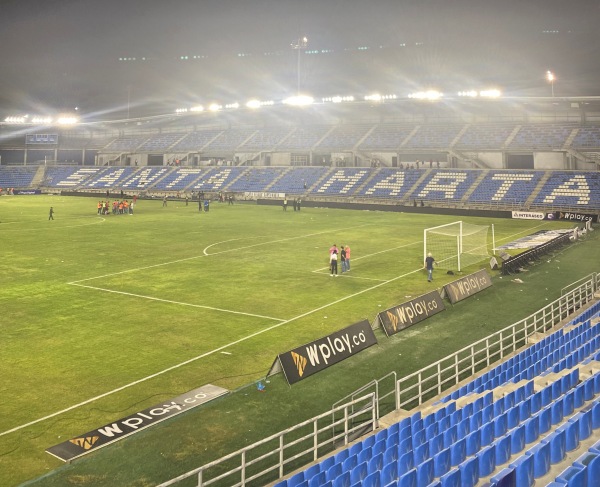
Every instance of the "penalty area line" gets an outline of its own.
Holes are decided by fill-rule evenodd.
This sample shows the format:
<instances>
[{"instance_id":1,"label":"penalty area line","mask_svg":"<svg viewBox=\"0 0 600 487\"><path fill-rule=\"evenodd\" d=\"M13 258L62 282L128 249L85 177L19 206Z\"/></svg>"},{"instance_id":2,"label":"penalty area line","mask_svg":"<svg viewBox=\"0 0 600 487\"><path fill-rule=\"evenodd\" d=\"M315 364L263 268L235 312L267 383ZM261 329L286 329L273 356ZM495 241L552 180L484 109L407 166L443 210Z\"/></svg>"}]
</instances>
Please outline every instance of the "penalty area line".
<instances>
[{"instance_id":1,"label":"penalty area line","mask_svg":"<svg viewBox=\"0 0 600 487\"><path fill-rule=\"evenodd\" d=\"M287 320L275 324L222 346L162 370L155 373L119 387L61 410L5 431L0 432L0 437L20 430L60 415L91 403L95 401L109 396L182 367L211 355L221 352L228 348L300 319L322 310L326 308L370 291L415 273L423 270L419 268L391 279L374 285L370 287L347 296L341 298ZM84 287L90 287L88 286L78 285Z\"/></svg>"},{"instance_id":2,"label":"penalty area line","mask_svg":"<svg viewBox=\"0 0 600 487\"><path fill-rule=\"evenodd\" d=\"M205 309L227 313L242 315L275 321L284 322L285 320L278 318L244 312L231 310L208 306L182 302L138 294L115 290L80 284L74 282L66 284L85 288L118 294L161 302L179 305Z\"/></svg>"}]
</instances>

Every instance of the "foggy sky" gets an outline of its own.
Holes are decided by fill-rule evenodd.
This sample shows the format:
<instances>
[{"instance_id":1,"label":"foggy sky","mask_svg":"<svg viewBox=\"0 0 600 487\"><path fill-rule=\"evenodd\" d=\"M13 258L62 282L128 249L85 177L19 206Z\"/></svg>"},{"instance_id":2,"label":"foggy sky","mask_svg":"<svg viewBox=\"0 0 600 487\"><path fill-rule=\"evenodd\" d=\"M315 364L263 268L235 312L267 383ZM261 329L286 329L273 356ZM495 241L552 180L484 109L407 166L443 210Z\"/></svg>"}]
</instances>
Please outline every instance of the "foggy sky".
<instances>
[{"instance_id":1,"label":"foggy sky","mask_svg":"<svg viewBox=\"0 0 600 487\"><path fill-rule=\"evenodd\" d=\"M64 104L68 93L88 99L102 91L117 89L110 83L119 77L118 57L130 56L170 61L184 54L209 53L214 62L209 66L217 81L220 67L219 58L230 59L238 52L260 52L290 49L290 43L301 36L309 37L311 48L340 50L345 47L395 45L405 42L422 42L433 46L419 62L424 65L429 62L448 70L448 51L454 56L462 49L468 58L470 47L478 51L477 65L489 58L492 71L494 58L505 64L514 61L516 83L526 66L565 65L565 72L556 75L566 81L586 81L582 86L600 86L600 70L594 30L600 18L600 1L514 0L497 1L477 0L319 0L121 0L1 0L0 5L0 109L22 103ZM142 76L155 76L158 84L154 85L149 80L139 90L149 97L155 85L160 98L160 78L173 75L150 70ZM541 36L542 30L559 30L559 36ZM177 79L179 90L190 89Z\"/></svg>"}]
</instances>

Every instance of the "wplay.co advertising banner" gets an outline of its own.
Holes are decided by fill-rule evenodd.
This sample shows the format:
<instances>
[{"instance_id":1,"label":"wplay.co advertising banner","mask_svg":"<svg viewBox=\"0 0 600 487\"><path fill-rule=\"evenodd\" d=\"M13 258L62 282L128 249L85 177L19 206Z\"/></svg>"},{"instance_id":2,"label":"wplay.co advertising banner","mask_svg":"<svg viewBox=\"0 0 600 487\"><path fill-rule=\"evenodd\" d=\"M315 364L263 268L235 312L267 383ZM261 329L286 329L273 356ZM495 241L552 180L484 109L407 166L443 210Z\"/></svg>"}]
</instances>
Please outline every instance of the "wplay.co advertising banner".
<instances>
[{"instance_id":1,"label":"wplay.co advertising banner","mask_svg":"<svg viewBox=\"0 0 600 487\"><path fill-rule=\"evenodd\" d=\"M220 387L209 384L188 392L164 403L149 408L89 432L47 449L47 452L63 461L69 461L114 442L145 428L212 400L229 392Z\"/></svg>"},{"instance_id":2,"label":"wplay.co advertising banner","mask_svg":"<svg viewBox=\"0 0 600 487\"><path fill-rule=\"evenodd\" d=\"M469 297L491 286L492 284L491 278L487 272L483 269L474 273L447 284L444 287L444 291L449 298L452 304Z\"/></svg>"},{"instance_id":3,"label":"wplay.co advertising banner","mask_svg":"<svg viewBox=\"0 0 600 487\"><path fill-rule=\"evenodd\" d=\"M445 310L445 306L439 292L436 290L381 312L378 315L379 320L385 332L388 337L425 319L440 312Z\"/></svg>"},{"instance_id":4,"label":"wplay.co advertising banner","mask_svg":"<svg viewBox=\"0 0 600 487\"><path fill-rule=\"evenodd\" d=\"M327 336L279 355L278 358L288 383L293 384L349 357L377 343L375 336L368 320L364 320Z\"/></svg>"},{"instance_id":5,"label":"wplay.co advertising banner","mask_svg":"<svg viewBox=\"0 0 600 487\"><path fill-rule=\"evenodd\" d=\"M574 212L561 212L548 213L547 218L551 220L564 220L580 222L590 221L594 223L598 222L598 216L594 214L589 214Z\"/></svg>"}]
</instances>

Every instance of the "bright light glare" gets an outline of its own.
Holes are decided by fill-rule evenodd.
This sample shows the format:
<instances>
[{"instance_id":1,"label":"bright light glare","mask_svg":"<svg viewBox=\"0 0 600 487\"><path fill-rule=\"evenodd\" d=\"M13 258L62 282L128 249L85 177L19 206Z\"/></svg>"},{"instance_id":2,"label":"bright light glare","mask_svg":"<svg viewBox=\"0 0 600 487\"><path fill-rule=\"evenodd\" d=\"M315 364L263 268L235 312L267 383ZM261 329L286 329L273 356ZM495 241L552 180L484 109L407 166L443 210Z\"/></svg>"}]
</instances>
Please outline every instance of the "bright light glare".
<instances>
[{"instance_id":1,"label":"bright light glare","mask_svg":"<svg viewBox=\"0 0 600 487\"><path fill-rule=\"evenodd\" d=\"M501 96L501 92L499 90L495 89L490 89L492 90L484 90L479 93L481 97L493 98L497 98Z\"/></svg>"},{"instance_id":2,"label":"bright light glare","mask_svg":"<svg viewBox=\"0 0 600 487\"><path fill-rule=\"evenodd\" d=\"M216 103L212 103L208 108L210 111L214 112L218 111L222 109L222 106Z\"/></svg>"},{"instance_id":3,"label":"bright light glare","mask_svg":"<svg viewBox=\"0 0 600 487\"><path fill-rule=\"evenodd\" d=\"M255 109L260 108L261 104L262 103L258 100L254 99L253 100L249 100L246 104L247 109L248 108Z\"/></svg>"},{"instance_id":4,"label":"bright light glare","mask_svg":"<svg viewBox=\"0 0 600 487\"><path fill-rule=\"evenodd\" d=\"M286 104L294 106L304 106L311 105L314 101L315 100L311 97L306 95L300 95L296 96L290 97L282 101L285 105Z\"/></svg>"},{"instance_id":5,"label":"bright light glare","mask_svg":"<svg viewBox=\"0 0 600 487\"><path fill-rule=\"evenodd\" d=\"M28 115L24 116L9 116L5 118L5 122L7 123L14 124L21 124L26 123Z\"/></svg>"},{"instance_id":6,"label":"bright light glare","mask_svg":"<svg viewBox=\"0 0 600 487\"><path fill-rule=\"evenodd\" d=\"M175 113L185 113L189 110L186 108L179 108L175 110Z\"/></svg>"},{"instance_id":7,"label":"bright light glare","mask_svg":"<svg viewBox=\"0 0 600 487\"><path fill-rule=\"evenodd\" d=\"M64 116L57 118L56 123L60 125L73 125L77 123L77 118L72 116Z\"/></svg>"},{"instance_id":8,"label":"bright light glare","mask_svg":"<svg viewBox=\"0 0 600 487\"><path fill-rule=\"evenodd\" d=\"M442 97L443 97L443 93L433 90L428 90L430 91L412 93L408 95L408 98L411 98L421 100L437 100Z\"/></svg>"},{"instance_id":9,"label":"bright light glare","mask_svg":"<svg viewBox=\"0 0 600 487\"><path fill-rule=\"evenodd\" d=\"M52 119L51 117L47 117L35 116L32 119L32 123L37 124L50 124L52 123Z\"/></svg>"},{"instance_id":10,"label":"bright light glare","mask_svg":"<svg viewBox=\"0 0 600 487\"><path fill-rule=\"evenodd\" d=\"M199 106L195 106L191 108L190 107L190 112L200 112L204 111L204 107L201 105L197 105Z\"/></svg>"},{"instance_id":11,"label":"bright light glare","mask_svg":"<svg viewBox=\"0 0 600 487\"><path fill-rule=\"evenodd\" d=\"M226 104L225 107L227 109L236 109L240 106L238 102L233 102L235 103Z\"/></svg>"},{"instance_id":12,"label":"bright light glare","mask_svg":"<svg viewBox=\"0 0 600 487\"><path fill-rule=\"evenodd\" d=\"M554 73L550 72L552 71L547 71L546 76L547 81L552 82L556 80Z\"/></svg>"},{"instance_id":13,"label":"bright light glare","mask_svg":"<svg viewBox=\"0 0 600 487\"><path fill-rule=\"evenodd\" d=\"M478 96L478 92L474 90L469 90L471 91L464 91L458 92L458 96L461 97L476 97Z\"/></svg>"}]
</instances>

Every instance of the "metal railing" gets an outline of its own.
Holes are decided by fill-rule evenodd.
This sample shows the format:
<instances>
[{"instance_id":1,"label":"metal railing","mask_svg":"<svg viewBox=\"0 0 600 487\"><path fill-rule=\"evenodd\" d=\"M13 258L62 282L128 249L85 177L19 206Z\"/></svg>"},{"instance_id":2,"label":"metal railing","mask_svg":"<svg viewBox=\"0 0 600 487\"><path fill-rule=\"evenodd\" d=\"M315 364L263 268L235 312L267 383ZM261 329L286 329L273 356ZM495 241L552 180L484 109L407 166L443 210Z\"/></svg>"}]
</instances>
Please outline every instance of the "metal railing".
<instances>
[{"instance_id":1,"label":"metal railing","mask_svg":"<svg viewBox=\"0 0 600 487\"><path fill-rule=\"evenodd\" d=\"M547 332L594 299L594 294L600 287L600 273L593 273L577 287L567 292L565 287L561 297L526 318L437 361L422 369L395 381L396 373L392 372L381 378L370 382L348 396L353 399L341 405L335 405L327 412L163 483L158 487L166 487L196 476L196 486L221 485L231 486L266 485L352 441L356 438L376 429L380 415L380 402L394 393L396 409L412 409L439 395L480 371L527 345L529 337L533 334ZM394 377L394 383L392 392L382 392L381 381ZM370 394L355 398L359 393L373 389Z\"/></svg>"},{"instance_id":2,"label":"metal railing","mask_svg":"<svg viewBox=\"0 0 600 487\"><path fill-rule=\"evenodd\" d=\"M526 318L470 345L413 373L398 380L396 384L396 401L400 408L411 409L420 405L435 396L452 387L486 367L525 346L529 337L534 333L544 333L592 300L598 285L598 277L594 275L576 288L563 295L558 299Z\"/></svg>"},{"instance_id":3,"label":"metal railing","mask_svg":"<svg viewBox=\"0 0 600 487\"><path fill-rule=\"evenodd\" d=\"M364 432L365 428L375 430L377 418L377 398L375 393L371 393L336 407L331 410L205 465L185 473L162 484L158 487L165 487L178 484L187 479L196 478L195 486L223 485L230 486L263 485L279 478L333 450L339 446L347 445L359 430Z\"/></svg>"}]
</instances>

